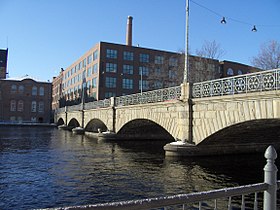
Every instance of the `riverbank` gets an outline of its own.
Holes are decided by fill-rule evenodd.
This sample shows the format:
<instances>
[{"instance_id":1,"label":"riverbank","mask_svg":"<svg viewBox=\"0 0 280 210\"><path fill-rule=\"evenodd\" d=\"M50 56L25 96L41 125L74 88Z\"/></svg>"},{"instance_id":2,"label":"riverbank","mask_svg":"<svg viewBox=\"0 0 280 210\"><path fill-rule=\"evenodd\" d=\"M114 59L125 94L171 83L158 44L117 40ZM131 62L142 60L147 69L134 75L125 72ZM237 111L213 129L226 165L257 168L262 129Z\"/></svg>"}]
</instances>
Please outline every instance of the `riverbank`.
<instances>
[{"instance_id":1,"label":"riverbank","mask_svg":"<svg viewBox=\"0 0 280 210\"><path fill-rule=\"evenodd\" d=\"M22 123L16 122L0 122L0 126L34 126L49 127L56 127L57 125L53 123L39 123L23 122Z\"/></svg>"}]
</instances>

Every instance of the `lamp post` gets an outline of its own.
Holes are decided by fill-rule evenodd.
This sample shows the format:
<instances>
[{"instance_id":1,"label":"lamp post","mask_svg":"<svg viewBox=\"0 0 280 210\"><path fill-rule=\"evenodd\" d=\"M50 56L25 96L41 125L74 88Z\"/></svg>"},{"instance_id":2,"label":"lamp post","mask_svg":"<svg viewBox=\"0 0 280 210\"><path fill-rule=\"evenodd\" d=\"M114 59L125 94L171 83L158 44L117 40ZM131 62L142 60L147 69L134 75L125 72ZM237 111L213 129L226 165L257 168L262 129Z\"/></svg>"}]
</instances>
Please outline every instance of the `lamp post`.
<instances>
[{"instance_id":1,"label":"lamp post","mask_svg":"<svg viewBox=\"0 0 280 210\"><path fill-rule=\"evenodd\" d=\"M189 36L189 0L186 0L186 30L185 28L186 32L185 37L186 35L185 40L185 59L184 74L184 78L183 83L188 83L189 81L189 48L188 44L189 40L187 39L189 39L188 34Z\"/></svg>"},{"instance_id":2,"label":"lamp post","mask_svg":"<svg viewBox=\"0 0 280 210\"><path fill-rule=\"evenodd\" d=\"M143 69L141 69L140 79L141 81L140 90L142 96L143 88L143 71L142 73Z\"/></svg>"}]
</instances>

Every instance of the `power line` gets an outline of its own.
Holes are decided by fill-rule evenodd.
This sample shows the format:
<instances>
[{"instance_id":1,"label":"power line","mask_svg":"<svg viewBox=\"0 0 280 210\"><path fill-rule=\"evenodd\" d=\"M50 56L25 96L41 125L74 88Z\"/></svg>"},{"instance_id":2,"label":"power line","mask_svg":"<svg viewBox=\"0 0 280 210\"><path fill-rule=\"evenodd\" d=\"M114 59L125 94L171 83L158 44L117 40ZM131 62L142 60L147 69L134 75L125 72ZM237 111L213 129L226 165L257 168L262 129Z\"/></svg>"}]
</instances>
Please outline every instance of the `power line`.
<instances>
[{"instance_id":1,"label":"power line","mask_svg":"<svg viewBox=\"0 0 280 210\"><path fill-rule=\"evenodd\" d=\"M273 25L259 24L255 24L251 23L241 20L237 19L227 16L225 16L207 7L192 0L190 0L192 3L212 13L213 14L222 18L221 23L226 24L227 22L227 20L229 20L233 22L235 22L246 25L249 25L253 26L253 27L252 31L257 31L256 26L265 27L280 27L280 25Z\"/></svg>"}]
</instances>

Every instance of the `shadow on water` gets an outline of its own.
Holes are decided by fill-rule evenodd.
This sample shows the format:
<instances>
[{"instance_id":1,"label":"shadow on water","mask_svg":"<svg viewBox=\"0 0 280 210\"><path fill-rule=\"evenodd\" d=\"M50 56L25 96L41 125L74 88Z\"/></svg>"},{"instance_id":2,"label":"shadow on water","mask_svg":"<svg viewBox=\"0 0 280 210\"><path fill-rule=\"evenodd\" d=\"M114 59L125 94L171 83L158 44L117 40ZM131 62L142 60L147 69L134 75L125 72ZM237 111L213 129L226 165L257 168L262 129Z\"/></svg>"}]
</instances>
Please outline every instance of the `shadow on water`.
<instances>
[{"instance_id":1,"label":"shadow on water","mask_svg":"<svg viewBox=\"0 0 280 210\"><path fill-rule=\"evenodd\" d=\"M137 199L203 191L254 183L263 181L263 168L266 162L262 154L224 156L220 157L176 158L165 157L163 147L168 142L164 141L145 140L131 141L101 141L97 139L93 139L80 135L74 135L70 132L47 128L0 128L0 198L0 209L8 210L13 209L28 209L80 205Z\"/></svg>"}]
</instances>

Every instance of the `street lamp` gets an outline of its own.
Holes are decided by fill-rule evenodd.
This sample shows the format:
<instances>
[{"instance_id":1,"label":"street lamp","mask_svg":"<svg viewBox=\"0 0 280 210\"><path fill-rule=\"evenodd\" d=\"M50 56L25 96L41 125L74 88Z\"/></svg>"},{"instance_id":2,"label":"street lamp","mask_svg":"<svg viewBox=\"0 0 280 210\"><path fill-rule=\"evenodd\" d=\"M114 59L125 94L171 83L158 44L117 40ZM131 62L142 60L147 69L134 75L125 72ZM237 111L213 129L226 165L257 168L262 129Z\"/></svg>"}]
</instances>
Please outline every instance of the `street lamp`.
<instances>
[{"instance_id":1,"label":"street lamp","mask_svg":"<svg viewBox=\"0 0 280 210\"><path fill-rule=\"evenodd\" d=\"M189 48L188 44L189 40L188 41L189 37L188 38L189 30L189 0L186 0L186 29L184 30L186 30L185 34L186 32L185 43L185 59L184 74L184 78L183 83L188 83L189 81Z\"/></svg>"},{"instance_id":2,"label":"street lamp","mask_svg":"<svg viewBox=\"0 0 280 210\"><path fill-rule=\"evenodd\" d=\"M143 71L142 73L143 69L141 69L140 79L141 81L140 90L142 96L143 88Z\"/></svg>"}]
</instances>

